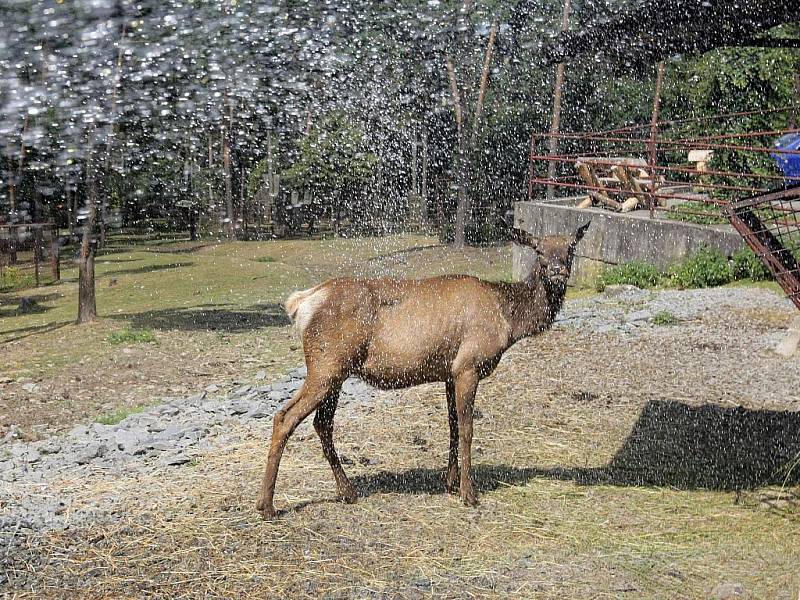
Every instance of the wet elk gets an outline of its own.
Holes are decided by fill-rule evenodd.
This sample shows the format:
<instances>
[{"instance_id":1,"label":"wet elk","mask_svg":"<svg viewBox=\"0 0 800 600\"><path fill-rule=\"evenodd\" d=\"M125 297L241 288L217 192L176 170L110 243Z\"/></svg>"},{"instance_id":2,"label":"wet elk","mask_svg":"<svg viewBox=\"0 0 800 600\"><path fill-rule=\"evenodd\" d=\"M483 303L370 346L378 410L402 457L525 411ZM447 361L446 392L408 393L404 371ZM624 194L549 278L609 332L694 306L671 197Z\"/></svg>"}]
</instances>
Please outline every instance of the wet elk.
<instances>
[{"instance_id":1,"label":"wet elk","mask_svg":"<svg viewBox=\"0 0 800 600\"><path fill-rule=\"evenodd\" d=\"M402 388L429 382L445 382L450 432L449 460L445 484L449 492L459 491L464 504L471 506L478 504L470 475L473 422L473 404L478 383L493 371L506 350L520 339L548 330L562 306L576 246L589 226L588 222L571 236L549 236L537 240L515 229L515 241L534 249L539 258L526 280L516 283L492 283L470 276L444 276L417 280L336 278L290 296L285 306L302 339L308 375L296 395L275 415L265 474L257 507L264 518L274 517L273 495L281 456L290 435L305 418L315 411L314 426L321 440L323 452L332 469L339 496L347 502L356 502L357 492L343 470L333 443L333 421L341 385L351 374L383 389Z\"/></svg>"}]
</instances>

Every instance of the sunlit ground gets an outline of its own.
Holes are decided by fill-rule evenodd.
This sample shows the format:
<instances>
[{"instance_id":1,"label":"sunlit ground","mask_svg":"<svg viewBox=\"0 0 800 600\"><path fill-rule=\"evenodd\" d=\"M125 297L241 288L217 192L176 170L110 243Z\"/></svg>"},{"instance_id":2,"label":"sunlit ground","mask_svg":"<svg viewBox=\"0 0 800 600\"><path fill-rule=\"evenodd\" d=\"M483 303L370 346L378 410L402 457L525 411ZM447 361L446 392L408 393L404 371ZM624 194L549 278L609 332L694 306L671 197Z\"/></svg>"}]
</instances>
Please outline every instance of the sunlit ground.
<instances>
[{"instance_id":1,"label":"sunlit ground","mask_svg":"<svg viewBox=\"0 0 800 600\"><path fill-rule=\"evenodd\" d=\"M61 284L0 296L0 378L36 383L34 390L24 390L18 385L0 386L0 394L9 401L0 410L0 435L11 423L25 427L44 424L68 429L73 422L160 401L163 396L189 395L212 383L222 386L237 378L249 378L262 369L270 379L301 363L303 357L281 305L291 291L313 285L331 276L363 276L384 275L419 276L449 272L469 273L492 279L510 279L510 247L471 248L459 252L438 244L437 238L407 235L376 238L221 243L201 242L148 243L136 246L125 244L126 240L111 240L118 249L97 257L97 304L101 319L89 326L74 325L77 309L77 270L66 263ZM153 332L154 343L114 343L108 336L130 329ZM35 297L45 312L21 315L15 312L21 296Z\"/></svg>"},{"instance_id":2,"label":"sunlit ground","mask_svg":"<svg viewBox=\"0 0 800 600\"><path fill-rule=\"evenodd\" d=\"M708 598L718 584L742 584L752 598L796 598L800 587L800 513L797 469L764 476L758 473L760 452L778 448L798 430L797 412L774 413L786 422L785 430L767 431L752 427L767 409L798 409L796 389L779 398L759 391L781 366L774 357L758 356L772 375L746 364L751 352L737 340L785 327L789 314L753 310L706 315L701 322L654 329L651 335L635 339L581 331L554 331L516 345L479 389L473 463L482 506L470 510L443 492L442 473L448 445L443 386L430 385L381 396L369 405L343 407L337 415L336 441L361 497L355 506L336 504L331 475L310 422L303 423L290 442L279 474L276 504L285 511L277 521L263 523L253 509L271 423L259 423L259 431L200 454L191 465L132 475L99 473L46 488L69 497L73 508L102 499L121 504L120 521L31 536L30 556L48 556L48 562L30 562L28 597L236 597L421 598L508 597L535 598ZM433 274L445 269L499 279L509 278L509 248L451 250L423 237L397 236L377 239L153 246L112 252L98 260L98 305L103 319L87 328L71 324L76 308L74 271L62 285L38 290L46 313L11 317L7 303L21 294L3 296L1 332L4 376L30 378L39 388L24 395L17 384L4 385L3 423L69 425L170 394L188 394L266 369L269 378L302 361L278 305L289 291L337 274ZM154 331L157 342L112 344L108 335L132 327Z\"/></svg>"},{"instance_id":3,"label":"sunlit ground","mask_svg":"<svg viewBox=\"0 0 800 600\"><path fill-rule=\"evenodd\" d=\"M781 441L751 426L760 401L757 394L739 394L743 410L717 400L739 388L731 379L735 366L716 367L714 350L691 351L699 343L676 329L628 344L605 335L557 330L518 345L503 359L496 373L479 387L473 463L482 505L470 510L442 491L447 448L445 397L440 384L385 395L368 405L343 407L337 415L336 441L361 497L354 506L335 503L332 477L310 422L303 423L289 443L279 476L276 500L283 516L263 523L253 509L271 424L260 424L261 434L202 454L193 466L156 470L152 475L104 476L60 483L59 490L75 503L103 498L120 503L121 521L35 537L31 551L52 558L36 571L34 596L120 597L419 598L519 597L524 598L708 598L720 583L742 584L752 598L797 598L800 557L800 510L791 495L800 492L795 473L767 487L752 483L761 448L775 449ZM788 415L784 435L790 437L798 423ZM718 333L730 324L707 324Z\"/></svg>"}]
</instances>

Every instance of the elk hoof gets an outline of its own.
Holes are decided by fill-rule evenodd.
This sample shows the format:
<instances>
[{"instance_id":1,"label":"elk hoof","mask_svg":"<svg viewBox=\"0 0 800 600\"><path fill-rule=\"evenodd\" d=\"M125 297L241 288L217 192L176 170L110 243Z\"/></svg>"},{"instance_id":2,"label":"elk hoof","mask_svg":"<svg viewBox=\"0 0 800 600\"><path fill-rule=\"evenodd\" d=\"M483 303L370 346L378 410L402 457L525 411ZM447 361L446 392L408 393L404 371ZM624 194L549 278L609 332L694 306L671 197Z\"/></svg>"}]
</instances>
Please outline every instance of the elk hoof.
<instances>
[{"instance_id":1,"label":"elk hoof","mask_svg":"<svg viewBox=\"0 0 800 600\"><path fill-rule=\"evenodd\" d=\"M264 499L259 499L256 505L256 509L261 515L264 520L270 520L274 518L277 514L277 513L274 507L270 502L269 506Z\"/></svg>"},{"instance_id":2,"label":"elk hoof","mask_svg":"<svg viewBox=\"0 0 800 600\"><path fill-rule=\"evenodd\" d=\"M462 492L461 497L464 505L471 507L475 507L478 505L478 501L474 491L475 490L471 490L471 489L465 492Z\"/></svg>"},{"instance_id":3,"label":"elk hoof","mask_svg":"<svg viewBox=\"0 0 800 600\"><path fill-rule=\"evenodd\" d=\"M277 513L273 506L268 508L260 509L259 511L263 520L268 521L274 519L277 515Z\"/></svg>"},{"instance_id":4,"label":"elk hoof","mask_svg":"<svg viewBox=\"0 0 800 600\"><path fill-rule=\"evenodd\" d=\"M339 496L345 503L349 504L353 504L357 502L357 494L354 488L349 488L351 489L339 490Z\"/></svg>"}]
</instances>

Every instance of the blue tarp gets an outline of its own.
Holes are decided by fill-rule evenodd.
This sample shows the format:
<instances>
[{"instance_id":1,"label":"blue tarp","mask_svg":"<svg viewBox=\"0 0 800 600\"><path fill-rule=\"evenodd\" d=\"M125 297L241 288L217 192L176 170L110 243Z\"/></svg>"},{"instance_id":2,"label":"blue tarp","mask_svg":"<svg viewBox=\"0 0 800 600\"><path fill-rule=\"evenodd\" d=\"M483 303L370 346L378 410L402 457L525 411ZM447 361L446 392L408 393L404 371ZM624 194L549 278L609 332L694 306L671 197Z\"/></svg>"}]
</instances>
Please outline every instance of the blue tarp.
<instances>
[{"instance_id":1,"label":"blue tarp","mask_svg":"<svg viewBox=\"0 0 800 600\"><path fill-rule=\"evenodd\" d=\"M776 160L778 166L786 177L800 177L800 154L774 153L770 155ZM782 150L795 150L800 151L800 133L793 133L782 136L775 141L774 148Z\"/></svg>"}]
</instances>

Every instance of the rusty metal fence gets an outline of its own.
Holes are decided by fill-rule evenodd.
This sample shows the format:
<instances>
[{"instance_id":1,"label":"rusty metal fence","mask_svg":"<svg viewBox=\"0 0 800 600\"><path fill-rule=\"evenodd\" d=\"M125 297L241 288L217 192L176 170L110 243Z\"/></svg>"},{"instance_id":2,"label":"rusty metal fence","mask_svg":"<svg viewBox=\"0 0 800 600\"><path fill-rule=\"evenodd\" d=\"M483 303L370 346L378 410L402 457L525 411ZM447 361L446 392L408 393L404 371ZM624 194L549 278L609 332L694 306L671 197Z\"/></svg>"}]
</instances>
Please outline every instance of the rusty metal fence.
<instances>
[{"instance_id":1,"label":"rusty metal fence","mask_svg":"<svg viewBox=\"0 0 800 600\"><path fill-rule=\"evenodd\" d=\"M550 190L558 190L562 196L582 196L581 208L598 207L618 212L648 211L650 218L675 217L699 223L717 224L730 222L773 274L790 299L800 307L800 127L749 129L747 123L764 122L767 115L789 123L794 106L768 110L731 113L702 118L667 121L597 132L531 134L528 199L552 197ZM562 153L550 152L552 138L557 138ZM794 140L788 145L781 143L788 139Z\"/></svg>"},{"instance_id":2,"label":"rusty metal fence","mask_svg":"<svg viewBox=\"0 0 800 600\"><path fill-rule=\"evenodd\" d=\"M734 227L772 273L793 303L800 309L800 232L800 185L791 188L763 194L731 203L723 209Z\"/></svg>"}]
</instances>

